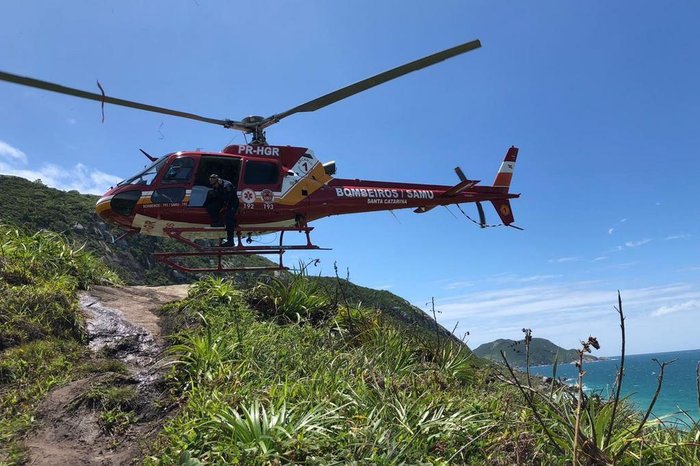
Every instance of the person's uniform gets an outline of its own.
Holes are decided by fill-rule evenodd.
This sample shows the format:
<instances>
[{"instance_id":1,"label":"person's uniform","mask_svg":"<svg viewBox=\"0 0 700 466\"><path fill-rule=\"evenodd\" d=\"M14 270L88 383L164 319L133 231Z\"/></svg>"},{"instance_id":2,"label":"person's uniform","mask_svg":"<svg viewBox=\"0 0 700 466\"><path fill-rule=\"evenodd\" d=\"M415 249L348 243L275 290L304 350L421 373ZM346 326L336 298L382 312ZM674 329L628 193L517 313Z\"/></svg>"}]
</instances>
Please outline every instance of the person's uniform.
<instances>
[{"instance_id":1,"label":"person's uniform","mask_svg":"<svg viewBox=\"0 0 700 466\"><path fill-rule=\"evenodd\" d=\"M206 208L210 218L212 226L225 226L227 234L227 242L222 245L226 246L233 246L234 242L235 228L236 225L235 218L239 203L236 186L230 181L218 178L218 184L210 191L204 204ZM221 221L221 210L225 208L224 215L224 222Z\"/></svg>"}]
</instances>

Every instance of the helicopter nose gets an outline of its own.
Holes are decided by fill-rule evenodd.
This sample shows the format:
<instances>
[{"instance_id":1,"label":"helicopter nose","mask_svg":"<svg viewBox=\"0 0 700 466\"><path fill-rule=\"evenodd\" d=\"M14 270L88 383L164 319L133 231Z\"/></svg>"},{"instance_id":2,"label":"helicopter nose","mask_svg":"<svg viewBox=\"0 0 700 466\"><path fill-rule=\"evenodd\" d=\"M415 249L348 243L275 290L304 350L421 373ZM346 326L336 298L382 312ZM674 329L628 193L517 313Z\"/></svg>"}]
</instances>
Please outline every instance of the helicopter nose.
<instances>
[{"instance_id":1,"label":"helicopter nose","mask_svg":"<svg viewBox=\"0 0 700 466\"><path fill-rule=\"evenodd\" d=\"M114 197L111 195L107 196L104 196L99 199L96 204L95 210L97 215L105 221L110 220L112 212L111 205L111 199Z\"/></svg>"},{"instance_id":2,"label":"helicopter nose","mask_svg":"<svg viewBox=\"0 0 700 466\"><path fill-rule=\"evenodd\" d=\"M97 202L95 208L97 215L105 221L120 226L125 226L130 227L133 219L134 212L140 200L142 194L142 190L131 190L129 191L110 191L101 197Z\"/></svg>"}]
</instances>

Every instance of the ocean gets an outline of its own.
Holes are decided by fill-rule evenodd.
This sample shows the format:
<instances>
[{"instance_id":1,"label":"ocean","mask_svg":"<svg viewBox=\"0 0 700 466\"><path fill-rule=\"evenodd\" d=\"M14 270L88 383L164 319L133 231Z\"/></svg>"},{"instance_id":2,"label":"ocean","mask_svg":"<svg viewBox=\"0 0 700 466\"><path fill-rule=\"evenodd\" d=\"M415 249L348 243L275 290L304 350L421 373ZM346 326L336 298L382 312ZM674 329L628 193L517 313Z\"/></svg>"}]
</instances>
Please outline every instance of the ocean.
<instances>
[{"instance_id":1,"label":"ocean","mask_svg":"<svg viewBox=\"0 0 700 466\"><path fill-rule=\"evenodd\" d=\"M700 360L700 349L687 351L630 355L625 357L625 372L622 384L621 397L626 396L641 411L646 411L658 384L659 365L653 359L663 362L675 361L665 367L662 389L652 412L653 416L689 421L680 411L687 411L696 421L700 419L696 374L697 365ZM584 390L588 393L598 393L605 397L613 394L615 378L620 362L619 357L593 362L584 362ZM576 367L572 364L560 364L557 368L557 377L565 377L568 384L576 384L578 375ZM530 373L548 377L552 377L552 366L533 366Z\"/></svg>"}]
</instances>

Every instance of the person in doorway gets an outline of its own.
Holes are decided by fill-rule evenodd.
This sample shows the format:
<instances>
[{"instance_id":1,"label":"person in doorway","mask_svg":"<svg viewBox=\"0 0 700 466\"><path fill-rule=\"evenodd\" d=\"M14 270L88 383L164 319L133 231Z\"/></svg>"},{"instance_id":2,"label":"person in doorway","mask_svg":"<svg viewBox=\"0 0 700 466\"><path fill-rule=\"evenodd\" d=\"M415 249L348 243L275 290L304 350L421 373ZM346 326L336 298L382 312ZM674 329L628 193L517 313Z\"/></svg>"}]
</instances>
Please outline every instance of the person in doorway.
<instances>
[{"instance_id":1,"label":"person in doorway","mask_svg":"<svg viewBox=\"0 0 700 466\"><path fill-rule=\"evenodd\" d=\"M227 180L221 178L216 174L210 174L209 181L212 189L208 194L204 205L209 215L212 226L218 227L225 226L227 235L227 240L220 246L227 247L231 247L235 245L234 239L236 222L236 215L238 208L239 201L235 184ZM222 223L221 216L223 208L224 221Z\"/></svg>"}]
</instances>

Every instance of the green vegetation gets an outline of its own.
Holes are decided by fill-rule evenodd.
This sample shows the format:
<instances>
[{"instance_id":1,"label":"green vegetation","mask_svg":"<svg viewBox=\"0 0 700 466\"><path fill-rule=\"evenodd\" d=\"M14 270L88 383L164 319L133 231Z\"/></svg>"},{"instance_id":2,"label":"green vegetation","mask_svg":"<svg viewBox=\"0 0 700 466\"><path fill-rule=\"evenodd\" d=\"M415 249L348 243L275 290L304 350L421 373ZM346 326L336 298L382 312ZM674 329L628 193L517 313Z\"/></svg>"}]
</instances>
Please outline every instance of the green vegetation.
<instances>
[{"instance_id":1,"label":"green vegetation","mask_svg":"<svg viewBox=\"0 0 700 466\"><path fill-rule=\"evenodd\" d=\"M82 250L71 247L64 238L55 233L41 232L29 235L17 229L0 225L0 460L5 456L11 460L20 460L23 454L17 439L32 425L34 409L47 391L70 380L77 364L85 352L84 344L85 334L83 318L77 306L77 291L95 283L115 283L119 280L101 262Z\"/></svg>"},{"instance_id":2,"label":"green vegetation","mask_svg":"<svg viewBox=\"0 0 700 466\"><path fill-rule=\"evenodd\" d=\"M166 284L188 281L192 279L174 272L170 269L154 261L152 253L159 250L175 250L181 247L177 243L158 238L135 235L113 242L123 231L106 225L95 213L95 206L98 196L81 194L76 191L67 192L45 186L38 180L33 182L17 177L0 175L0 223L13 225L26 231L35 231L46 230L60 233L71 242L83 245L86 250L102 258L119 277L127 283Z\"/></svg>"},{"instance_id":3,"label":"green vegetation","mask_svg":"<svg viewBox=\"0 0 700 466\"><path fill-rule=\"evenodd\" d=\"M476 408L458 402L472 370L470 357L450 342L438 362L431 350L431 343L401 331L397 323L376 311L359 308L341 311L338 316L329 305L323 314L329 319L317 319L318 305L322 298L302 274L286 283L278 282L258 288L249 298L260 309L264 302L270 306L253 312L243 296L219 280L210 279L198 283L186 301L164 308L164 319L175 319L187 329L173 334L171 384L178 389L183 411L165 426L153 463L175 462L185 453L201 461L223 464L263 464L267 462L346 463L357 459L365 463L388 464L437 460L462 462L479 451L478 437L490 424ZM272 294L262 300L265 289Z\"/></svg>"},{"instance_id":4,"label":"green vegetation","mask_svg":"<svg viewBox=\"0 0 700 466\"><path fill-rule=\"evenodd\" d=\"M527 365L526 359L527 357L524 341L516 341L508 339L499 339L492 342L485 343L473 350L475 355L499 363L503 362L500 354L503 350L506 354L509 362L516 367L523 368ZM551 365L556 361L560 363L570 363L576 361L578 357L578 352L574 349L567 350L556 345L547 339L541 338L532 338L529 347L529 361L530 365ZM598 359L587 354L586 359L591 360Z\"/></svg>"},{"instance_id":5,"label":"green vegetation","mask_svg":"<svg viewBox=\"0 0 700 466\"><path fill-rule=\"evenodd\" d=\"M389 292L365 289L337 277L310 277L305 270L297 274L235 276L235 282L209 277L194 283L187 299L162 308L162 327L172 343L168 351L169 372L164 389L169 395L171 413L145 461L149 464L456 464L525 465L548 464L698 464L700 460L700 425L690 417L684 429L669 428L632 409L625 400L599 398L556 383L541 387L524 375L485 363L417 308ZM115 283L120 279L87 251L96 252L130 282L167 283L183 278L153 266L151 252L168 243L145 237L130 238L122 244L111 242L112 231L93 216L94 197L58 191L18 178L0 176L0 221L26 226L28 231L49 228L64 232L26 234L16 227L0 226L0 463L26 462L20 441L34 423L35 408L48 391L88 372L83 393L72 401L71 408L96 410L102 430L116 438L137 422L138 395L123 363L104 359L86 360L84 319L78 311L76 292L95 283ZM536 338L529 340L530 363L539 363ZM582 385L585 350L576 350ZM513 352L506 349L508 364L520 365Z\"/></svg>"},{"instance_id":6,"label":"green vegetation","mask_svg":"<svg viewBox=\"0 0 700 466\"><path fill-rule=\"evenodd\" d=\"M100 412L98 419L102 430L108 434L124 434L129 425L135 422L136 418L137 393L130 378L119 374L110 374L97 381L71 402L70 408L76 410L83 407Z\"/></svg>"},{"instance_id":7,"label":"green vegetation","mask_svg":"<svg viewBox=\"0 0 700 466\"><path fill-rule=\"evenodd\" d=\"M330 306L330 299L322 292L318 282L309 280L305 268L302 266L298 274L285 274L280 277L271 277L268 283L259 283L252 291L252 295L257 301L256 308L270 317L276 318L283 323L299 322L303 321L316 322L323 321Z\"/></svg>"},{"instance_id":8,"label":"green vegetation","mask_svg":"<svg viewBox=\"0 0 700 466\"><path fill-rule=\"evenodd\" d=\"M182 251L184 246L171 240L140 235L131 235L116 242L112 241L123 232L110 227L100 220L94 212L97 196L81 194L75 191L66 192L48 187L39 182L34 182L18 177L0 175L0 224L13 225L25 231L32 232L43 230L58 232L70 242L81 245L83 249L102 259L125 283L133 284L161 285L196 281L201 275L179 273L155 262L152 254L156 251ZM387 291L360 287L347 280L330 277L310 277L315 284L336 303L341 302L355 306L360 305L381 309L386 313L413 326L432 326L431 322L424 313L403 299ZM240 289L249 289L258 285L259 280L265 281L269 275L248 273L233 276ZM244 266L269 266L272 262L261 256L231 258L231 265Z\"/></svg>"},{"instance_id":9,"label":"green vegetation","mask_svg":"<svg viewBox=\"0 0 700 466\"><path fill-rule=\"evenodd\" d=\"M573 464L600 464L692 464L700 459L700 426L691 423L686 430L669 429L656 422L648 422L626 402L584 396L563 385L536 386L522 380L524 375L504 376L498 369L477 363L463 345L419 331L408 331L406 325L374 309L330 305L319 314L303 311L309 307L300 296L311 296L310 304L316 302L318 292L303 274L289 281L258 287L252 294L239 292L228 282L216 278L198 282L186 300L164 307L163 317L176 332L172 334L170 383L179 411L163 429L146 464L287 464Z\"/></svg>"}]
</instances>

